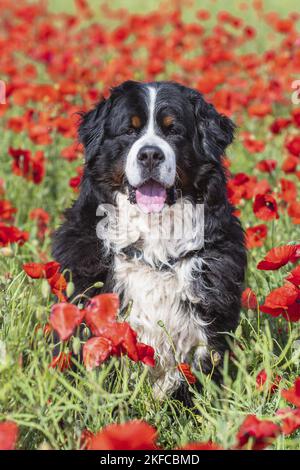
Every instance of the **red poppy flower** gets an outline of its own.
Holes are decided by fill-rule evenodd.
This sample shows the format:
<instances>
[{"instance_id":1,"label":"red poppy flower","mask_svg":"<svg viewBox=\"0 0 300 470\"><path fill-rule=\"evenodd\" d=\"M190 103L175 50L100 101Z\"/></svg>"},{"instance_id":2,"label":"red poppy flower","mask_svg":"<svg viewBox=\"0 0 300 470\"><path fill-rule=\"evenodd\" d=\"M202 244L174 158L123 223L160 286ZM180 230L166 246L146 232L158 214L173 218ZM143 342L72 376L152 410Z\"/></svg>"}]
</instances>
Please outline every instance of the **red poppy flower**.
<instances>
[{"instance_id":1,"label":"red poppy flower","mask_svg":"<svg viewBox=\"0 0 300 470\"><path fill-rule=\"evenodd\" d=\"M85 359L85 363L90 370L103 362L111 355L115 355L119 356L125 354L132 360L136 362L140 361L151 367L155 366L154 355L154 349L150 346L137 342L137 336L135 332L127 322L114 322L101 326L102 335L89 339L83 349ZM99 341L95 340L99 337Z\"/></svg>"},{"instance_id":2,"label":"red poppy flower","mask_svg":"<svg viewBox=\"0 0 300 470\"><path fill-rule=\"evenodd\" d=\"M52 306L51 311L50 317L49 321L52 327L59 335L62 341L66 341L72 334L75 328L80 325L83 319L85 313L84 310L79 310L75 305L66 303L60 303Z\"/></svg>"},{"instance_id":3,"label":"red poppy flower","mask_svg":"<svg viewBox=\"0 0 300 470\"><path fill-rule=\"evenodd\" d=\"M27 116L16 116L8 119L7 124L7 128L13 131L14 132L18 133L26 129L27 127L28 122L27 121Z\"/></svg>"},{"instance_id":4,"label":"red poppy flower","mask_svg":"<svg viewBox=\"0 0 300 470\"><path fill-rule=\"evenodd\" d=\"M127 322L115 322L114 324L108 325L104 332L105 337L106 337L112 341L114 348L115 354L119 355L123 354L127 354L130 359L134 361L138 361L139 357L137 349L137 335L136 333Z\"/></svg>"},{"instance_id":5,"label":"red poppy flower","mask_svg":"<svg viewBox=\"0 0 300 470\"><path fill-rule=\"evenodd\" d=\"M234 177L229 180L227 184L228 195L230 202L234 205L239 204L242 199L250 199L253 197L254 189L257 183L256 177L251 177L243 173L237 173Z\"/></svg>"},{"instance_id":6,"label":"red poppy flower","mask_svg":"<svg viewBox=\"0 0 300 470\"><path fill-rule=\"evenodd\" d=\"M157 433L155 429L146 422L135 420L122 424L112 424L105 427L99 432L89 439L87 446L87 450L153 450L157 449L156 440Z\"/></svg>"},{"instance_id":7,"label":"red poppy flower","mask_svg":"<svg viewBox=\"0 0 300 470\"><path fill-rule=\"evenodd\" d=\"M188 364L184 363L180 363L177 367L178 369L190 384L193 384L197 382L197 379L192 372L190 367Z\"/></svg>"},{"instance_id":8,"label":"red poppy flower","mask_svg":"<svg viewBox=\"0 0 300 470\"><path fill-rule=\"evenodd\" d=\"M153 348L150 346L143 343L137 343L136 346L137 351L138 355L138 360L151 367L155 367L155 361L154 356L155 352Z\"/></svg>"},{"instance_id":9,"label":"red poppy flower","mask_svg":"<svg viewBox=\"0 0 300 470\"><path fill-rule=\"evenodd\" d=\"M207 20L211 17L211 13L207 10L203 9L197 11L196 16L198 19L203 21Z\"/></svg>"},{"instance_id":10,"label":"red poppy flower","mask_svg":"<svg viewBox=\"0 0 300 470\"><path fill-rule=\"evenodd\" d=\"M275 317L281 315L289 321L294 322L300 320L300 290L293 284L287 281L283 286L273 290L270 294L266 297L265 302L259 309L263 312L269 314Z\"/></svg>"},{"instance_id":11,"label":"red poppy flower","mask_svg":"<svg viewBox=\"0 0 300 470\"><path fill-rule=\"evenodd\" d=\"M289 262L295 263L300 257L300 244L298 245L285 245L273 248L266 254L263 260L258 263L257 268L261 270L275 270L285 265Z\"/></svg>"},{"instance_id":12,"label":"red poppy flower","mask_svg":"<svg viewBox=\"0 0 300 470\"><path fill-rule=\"evenodd\" d=\"M294 303L288 307L287 311L283 312L282 315L287 321L294 322L298 322L300 319L300 291L298 288L298 297Z\"/></svg>"},{"instance_id":13,"label":"red poppy flower","mask_svg":"<svg viewBox=\"0 0 300 470\"><path fill-rule=\"evenodd\" d=\"M44 264L42 263L32 263L34 262L23 264L23 268L27 275L35 279L40 278L40 279L44 278L48 279L52 277L59 272L60 266L61 265L57 262L55 261L51 261Z\"/></svg>"},{"instance_id":14,"label":"red poppy flower","mask_svg":"<svg viewBox=\"0 0 300 470\"><path fill-rule=\"evenodd\" d=\"M300 109L294 109L292 112L292 117L294 124L298 127L300 127Z\"/></svg>"},{"instance_id":15,"label":"red poppy flower","mask_svg":"<svg viewBox=\"0 0 300 470\"><path fill-rule=\"evenodd\" d=\"M64 277L62 273L57 272L56 274L55 274L51 277L47 277L48 282L50 286L52 293L57 297L60 302L66 302L67 298L64 292L66 291L67 285L66 279Z\"/></svg>"},{"instance_id":16,"label":"red poppy flower","mask_svg":"<svg viewBox=\"0 0 300 470\"><path fill-rule=\"evenodd\" d=\"M44 264L44 269L46 278L49 279L51 278L58 273L60 269L60 265L58 262L54 261L51 261Z\"/></svg>"},{"instance_id":17,"label":"red poppy flower","mask_svg":"<svg viewBox=\"0 0 300 470\"><path fill-rule=\"evenodd\" d=\"M113 345L112 341L107 338L103 337L92 337L84 344L83 349L83 360L87 370L91 370L96 367L103 363L111 354L113 349Z\"/></svg>"},{"instance_id":18,"label":"red poppy flower","mask_svg":"<svg viewBox=\"0 0 300 470\"><path fill-rule=\"evenodd\" d=\"M256 381L256 385L259 390L263 390L268 378L266 371L263 369L257 374ZM269 391L272 395L278 388L278 386L282 378L278 375L277 374L269 385Z\"/></svg>"},{"instance_id":19,"label":"red poppy flower","mask_svg":"<svg viewBox=\"0 0 300 470\"><path fill-rule=\"evenodd\" d=\"M263 369L257 374L256 381L257 388L261 389L262 387L265 383L267 379L267 374L265 370Z\"/></svg>"},{"instance_id":20,"label":"red poppy flower","mask_svg":"<svg viewBox=\"0 0 300 470\"><path fill-rule=\"evenodd\" d=\"M28 150L9 148L9 153L13 159L13 163L12 170L15 174L20 175L25 177L29 174L30 168L30 159L31 155L29 150Z\"/></svg>"},{"instance_id":21,"label":"red poppy flower","mask_svg":"<svg viewBox=\"0 0 300 470\"><path fill-rule=\"evenodd\" d=\"M19 429L17 424L11 421L4 421L0 423L0 450L14 450L16 445L17 439L18 439Z\"/></svg>"},{"instance_id":22,"label":"red poppy flower","mask_svg":"<svg viewBox=\"0 0 300 470\"><path fill-rule=\"evenodd\" d=\"M10 201L4 200L0 200L0 222L2 219L2 221L6 220L7 221L12 220L14 215L17 211L11 204Z\"/></svg>"},{"instance_id":23,"label":"red poppy flower","mask_svg":"<svg viewBox=\"0 0 300 470\"><path fill-rule=\"evenodd\" d=\"M288 308L288 306L292 304L297 300L298 296L298 290L296 286L289 282L285 282L284 286L274 289L267 297L265 301L265 306L267 306L271 309L280 309L280 310Z\"/></svg>"},{"instance_id":24,"label":"red poppy flower","mask_svg":"<svg viewBox=\"0 0 300 470\"><path fill-rule=\"evenodd\" d=\"M294 409L290 408L286 407L288 408L280 409L276 412L276 416L278 416L281 420L281 428L284 435L290 435L296 430L300 428L300 409Z\"/></svg>"},{"instance_id":25,"label":"red poppy flower","mask_svg":"<svg viewBox=\"0 0 300 470\"><path fill-rule=\"evenodd\" d=\"M27 264L23 264L23 269L29 277L33 278L34 279L40 279L44 277L45 273L44 268L44 264L40 263L25 263Z\"/></svg>"},{"instance_id":26,"label":"red poppy flower","mask_svg":"<svg viewBox=\"0 0 300 470\"><path fill-rule=\"evenodd\" d=\"M51 129L46 125L39 123L35 124L34 124L29 127L28 132L30 138L34 144L39 145L47 145L52 143L52 139L50 135L50 133Z\"/></svg>"},{"instance_id":27,"label":"red poppy flower","mask_svg":"<svg viewBox=\"0 0 300 470\"><path fill-rule=\"evenodd\" d=\"M48 224L50 219L50 216L48 212L41 208L37 208L30 211L29 216L30 219L33 220L41 220L44 224Z\"/></svg>"},{"instance_id":28,"label":"red poppy flower","mask_svg":"<svg viewBox=\"0 0 300 470\"><path fill-rule=\"evenodd\" d=\"M297 166L299 163L299 158L296 157L292 155L288 155L283 162L281 169L286 173L295 173Z\"/></svg>"},{"instance_id":29,"label":"red poppy flower","mask_svg":"<svg viewBox=\"0 0 300 470\"><path fill-rule=\"evenodd\" d=\"M119 307L119 298L117 294L107 293L109 294L101 294L92 298L86 308L85 320L93 335L97 336L101 336L105 331L109 324L115 323Z\"/></svg>"},{"instance_id":30,"label":"red poppy flower","mask_svg":"<svg viewBox=\"0 0 300 470\"><path fill-rule=\"evenodd\" d=\"M277 31L283 34L287 33L292 31L294 27L294 24L292 20L288 18L289 19L279 19L274 26Z\"/></svg>"},{"instance_id":31,"label":"red poppy flower","mask_svg":"<svg viewBox=\"0 0 300 470\"><path fill-rule=\"evenodd\" d=\"M48 282L52 292L54 294L58 297L59 301L63 302L66 301L66 297L64 293L67 287L67 283L63 275L59 272L60 264L54 261L52 261L44 264L40 263L27 263L22 266L27 275L34 279L40 279L45 278Z\"/></svg>"},{"instance_id":32,"label":"red poppy flower","mask_svg":"<svg viewBox=\"0 0 300 470\"><path fill-rule=\"evenodd\" d=\"M37 184L41 183L45 175L45 165L44 154L42 151L38 151L32 156L31 161L32 168L31 171L31 175L32 181L36 184Z\"/></svg>"},{"instance_id":33,"label":"red poppy flower","mask_svg":"<svg viewBox=\"0 0 300 470\"><path fill-rule=\"evenodd\" d=\"M64 370L69 369L71 368L72 364L71 359L72 355L71 352L65 353L66 352L62 352L58 355L53 357L53 358L49 366L51 368L56 368L63 372Z\"/></svg>"},{"instance_id":34,"label":"red poppy flower","mask_svg":"<svg viewBox=\"0 0 300 470\"><path fill-rule=\"evenodd\" d=\"M245 449L250 445L251 450L261 450L269 446L276 437L280 432L280 427L270 421L266 420L260 420L254 415L248 415L240 427L237 436L238 444L237 442L236 448L241 449Z\"/></svg>"},{"instance_id":35,"label":"red poppy flower","mask_svg":"<svg viewBox=\"0 0 300 470\"><path fill-rule=\"evenodd\" d=\"M251 134L249 136L249 134L244 137L243 142L244 147L248 150L249 153L257 153L262 152L265 148L265 144L264 142L260 140L256 140Z\"/></svg>"},{"instance_id":36,"label":"red poppy flower","mask_svg":"<svg viewBox=\"0 0 300 470\"><path fill-rule=\"evenodd\" d=\"M277 203L273 196L268 194L263 195L257 194L254 201L253 206L253 210L256 217L264 221L268 221L279 218Z\"/></svg>"},{"instance_id":37,"label":"red poppy flower","mask_svg":"<svg viewBox=\"0 0 300 470\"><path fill-rule=\"evenodd\" d=\"M69 161L73 161L79 158L79 157L82 152L82 147L76 142L74 143L73 143L67 147L64 148L61 152L62 157L67 160Z\"/></svg>"},{"instance_id":38,"label":"red poppy flower","mask_svg":"<svg viewBox=\"0 0 300 470\"><path fill-rule=\"evenodd\" d=\"M296 286L300 286L300 265L297 266L297 267L293 269L290 273L285 279L290 282L294 284Z\"/></svg>"},{"instance_id":39,"label":"red poppy flower","mask_svg":"<svg viewBox=\"0 0 300 470\"><path fill-rule=\"evenodd\" d=\"M279 196L287 203L291 202L295 200L297 196L297 189L295 183L290 180L285 179L281 178L283 179L280 179L281 187L281 192Z\"/></svg>"},{"instance_id":40,"label":"red poppy flower","mask_svg":"<svg viewBox=\"0 0 300 470\"><path fill-rule=\"evenodd\" d=\"M17 227L5 225L5 224L0 222L0 247L6 246L11 243L17 243L18 245L22 245L29 239L29 235L27 232L19 230Z\"/></svg>"},{"instance_id":41,"label":"red poppy flower","mask_svg":"<svg viewBox=\"0 0 300 470\"><path fill-rule=\"evenodd\" d=\"M262 118L269 114L272 114L272 109L270 105L265 103L255 103L257 104L252 104L252 105L248 107L248 114L255 117Z\"/></svg>"},{"instance_id":42,"label":"red poppy flower","mask_svg":"<svg viewBox=\"0 0 300 470\"><path fill-rule=\"evenodd\" d=\"M10 154L13 159L12 170L17 176L22 176L28 180L32 181L36 184L39 184L43 179L45 173L44 162L44 153L41 151L37 151L33 156L29 150L20 149L16 149L10 148L9 151Z\"/></svg>"},{"instance_id":43,"label":"red poppy flower","mask_svg":"<svg viewBox=\"0 0 300 470\"><path fill-rule=\"evenodd\" d=\"M125 353L132 361L140 361L151 367L155 366L154 353L154 349L150 346L137 342L137 335L127 322L117 322L116 319L119 307L119 297L115 294L101 294L92 298L84 311L80 311L76 306L64 303L56 305L52 308L50 319L51 326L59 333L61 340L67 340L73 332L75 327L79 325L85 317L85 322L95 337L89 339L85 344L83 348L84 363L89 370L96 367L106 360L111 355L115 355L119 356ZM37 276L41 273L37 271Z\"/></svg>"},{"instance_id":44,"label":"red poppy flower","mask_svg":"<svg viewBox=\"0 0 300 470\"><path fill-rule=\"evenodd\" d=\"M253 187L253 193L251 197L256 197L257 194L264 195L270 193L271 193L271 188L269 182L265 179L264 179L255 183L255 184Z\"/></svg>"},{"instance_id":45,"label":"red poppy flower","mask_svg":"<svg viewBox=\"0 0 300 470\"><path fill-rule=\"evenodd\" d=\"M77 177L72 177L69 181L69 185L76 193L79 189L79 188L81 181L81 177L79 176L75 176Z\"/></svg>"},{"instance_id":46,"label":"red poppy flower","mask_svg":"<svg viewBox=\"0 0 300 470\"><path fill-rule=\"evenodd\" d=\"M248 287L243 291L241 299L242 305L243 307L247 309L256 310L258 307L258 301L256 295L251 288Z\"/></svg>"},{"instance_id":47,"label":"red poppy flower","mask_svg":"<svg viewBox=\"0 0 300 470\"><path fill-rule=\"evenodd\" d=\"M272 173L276 168L277 166L277 161L275 160L270 159L266 160L267 159L259 161L256 165L256 168L260 171L268 173Z\"/></svg>"},{"instance_id":48,"label":"red poppy flower","mask_svg":"<svg viewBox=\"0 0 300 470\"><path fill-rule=\"evenodd\" d=\"M76 191L78 191L82 178L83 174L83 169L84 168L80 167L76 169L77 175L78 176L72 177L69 181L69 186L75 190Z\"/></svg>"},{"instance_id":49,"label":"red poppy flower","mask_svg":"<svg viewBox=\"0 0 300 470\"><path fill-rule=\"evenodd\" d=\"M75 0L75 5L79 15L83 18L87 20L93 17L93 13L90 7L88 2L85 0Z\"/></svg>"},{"instance_id":50,"label":"red poppy flower","mask_svg":"<svg viewBox=\"0 0 300 470\"><path fill-rule=\"evenodd\" d=\"M87 370L91 370L103 363L111 354L113 350L113 343L108 339L100 336L96 336L87 340L83 347L83 361L85 366Z\"/></svg>"},{"instance_id":51,"label":"red poppy flower","mask_svg":"<svg viewBox=\"0 0 300 470\"><path fill-rule=\"evenodd\" d=\"M299 157L300 155L300 138L299 136L295 136L287 141L285 144L286 149L293 155L296 157Z\"/></svg>"},{"instance_id":52,"label":"red poppy flower","mask_svg":"<svg viewBox=\"0 0 300 470\"><path fill-rule=\"evenodd\" d=\"M294 224L300 224L300 201L294 201L290 203L288 207L288 215L291 217L293 225Z\"/></svg>"},{"instance_id":53,"label":"red poppy flower","mask_svg":"<svg viewBox=\"0 0 300 470\"><path fill-rule=\"evenodd\" d=\"M0 194L1 196L5 194L5 183L3 179L1 177L0 180Z\"/></svg>"},{"instance_id":54,"label":"red poppy flower","mask_svg":"<svg viewBox=\"0 0 300 470\"><path fill-rule=\"evenodd\" d=\"M295 381L293 386L289 389L282 390L281 393L282 397L286 399L289 402L293 404L297 407L300 408L300 377L298 377Z\"/></svg>"},{"instance_id":55,"label":"red poppy flower","mask_svg":"<svg viewBox=\"0 0 300 470\"><path fill-rule=\"evenodd\" d=\"M270 127L270 131L274 134L279 134L281 131L282 130L288 127L291 123L292 122L291 119L283 118L278 118L274 120Z\"/></svg>"},{"instance_id":56,"label":"red poppy flower","mask_svg":"<svg viewBox=\"0 0 300 470\"><path fill-rule=\"evenodd\" d=\"M263 246L263 245L268 233L268 227L264 224L260 224L246 229L246 240L247 248L249 249Z\"/></svg>"}]
</instances>

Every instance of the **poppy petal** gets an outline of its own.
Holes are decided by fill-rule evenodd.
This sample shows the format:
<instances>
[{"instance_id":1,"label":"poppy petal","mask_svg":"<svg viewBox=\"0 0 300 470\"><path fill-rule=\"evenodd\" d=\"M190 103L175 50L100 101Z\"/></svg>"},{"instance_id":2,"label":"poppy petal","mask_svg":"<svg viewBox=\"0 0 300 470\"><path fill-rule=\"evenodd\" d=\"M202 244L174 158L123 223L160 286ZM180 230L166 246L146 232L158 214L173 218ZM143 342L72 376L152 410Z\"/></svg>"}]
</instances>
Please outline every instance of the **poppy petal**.
<instances>
[{"instance_id":1,"label":"poppy petal","mask_svg":"<svg viewBox=\"0 0 300 470\"><path fill-rule=\"evenodd\" d=\"M84 344L83 349L83 360L87 370L91 370L96 367L103 363L110 355L112 351L113 346L112 342L108 339L104 337L92 337Z\"/></svg>"},{"instance_id":2,"label":"poppy petal","mask_svg":"<svg viewBox=\"0 0 300 470\"><path fill-rule=\"evenodd\" d=\"M11 421L5 421L0 423L0 450L14 450L15 448L19 432L19 430L17 424Z\"/></svg>"},{"instance_id":3,"label":"poppy petal","mask_svg":"<svg viewBox=\"0 0 300 470\"><path fill-rule=\"evenodd\" d=\"M101 294L92 298L86 308L86 314L85 319L87 324L91 330L93 335L97 336L101 336L103 332L107 325L116 321L116 319L119 307L119 298L117 294L110 293L106 294Z\"/></svg>"},{"instance_id":4,"label":"poppy petal","mask_svg":"<svg viewBox=\"0 0 300 470\"><path fill-rule=\"evenodd\" d=\"M84 317L84 310L79 310L75 305L66 303L60 303L52 306L50 317L49 321L52 327L59 334L61 341L66 341L72 334L74 330L82 321Z\"/></svg>"},{"instance_id":5,"label":"poppy petal","mask_svg":"<svg viewBox=\"0 0 300 470\"><path fill-rule=\"evenodd\" d=\"M135 420L122 424L112 424L107 426L91 438L88 443L88 450L153 450L157 449L156 442L156 437L157 433L155 429L146 422Z\"/></svg>"},{"instance_id":6,"label":"poppy petal","mask_svg":"<svg viewBox=\"0 0 300 470\"><path fill-rule=\"evenodd\" d=\"M40 279L44 277L45 273L44 269L44 265L41 263L32 263L34 262L30 263L23 264L23 269L29 277L33 278L34 279Z\"/></svg>"},{"instance_id":7,"label":"poppy petal","mask_svg":"<svg viewBox=\"0 0 300 470\"><path fill-rule=\"evenodd\" d=\"M140 361L147 365L151 367L155 367L155 362L154 355L155 353L154 349L150 346L143 343L137 343L136 346L139 361Z\"/></svg>"},{"instance_id":8,"label":"poppy petal","mask_svg":"<svg viewBox=\"0 0 300 470\"><path fill-rule=\"evenodd\" d=\"M285 265L289 262L293 262L297 261L300 257L300 245L285 245L283 246L275 247L268 252L265 257L262 261L258 263L257 268L261 270L275 270Z\"/></svg>"}]
</instances>

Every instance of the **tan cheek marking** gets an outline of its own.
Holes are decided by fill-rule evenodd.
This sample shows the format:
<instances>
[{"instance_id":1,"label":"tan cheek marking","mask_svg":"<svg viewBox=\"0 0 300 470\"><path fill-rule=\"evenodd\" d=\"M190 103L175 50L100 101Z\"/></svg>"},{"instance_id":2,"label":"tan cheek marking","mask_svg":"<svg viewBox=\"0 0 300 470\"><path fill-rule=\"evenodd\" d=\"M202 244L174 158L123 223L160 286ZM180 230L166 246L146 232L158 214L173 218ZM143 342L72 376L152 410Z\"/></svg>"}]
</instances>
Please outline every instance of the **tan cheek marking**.
<instances>
[{"instance_id":1,"label":"tan cheek marking","mask_svg":"<svg viewBox=\"0 0 300 470\"><path fill-rule=\"evenodd\" d=\"M163 119L163 125L166 127L168 127L172 125L174 121L173 117L171 116L165 116Z\"/></svg>"},{"instance_id":2,"label":"tan cheek marking","mask_svg":"<svg viewBox=\"0 0 300 470\"><path fill-rule=\"evenodd\" d=\"M133 116L131 120L132 126L135 128L140 128L141 126L141 120L139 116Z\"/></svg>"}]
</instances>

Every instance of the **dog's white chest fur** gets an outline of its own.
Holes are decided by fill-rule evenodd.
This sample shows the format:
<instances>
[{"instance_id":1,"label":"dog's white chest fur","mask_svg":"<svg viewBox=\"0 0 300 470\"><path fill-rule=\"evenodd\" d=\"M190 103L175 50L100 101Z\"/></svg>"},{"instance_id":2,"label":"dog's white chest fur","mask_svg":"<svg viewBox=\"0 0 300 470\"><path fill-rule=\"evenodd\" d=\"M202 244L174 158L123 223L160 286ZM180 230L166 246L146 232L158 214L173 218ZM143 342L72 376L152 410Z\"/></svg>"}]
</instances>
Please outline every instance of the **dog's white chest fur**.
<instances>
[{"instance_id":1,"label":"dog's white chest fur","mask_svg":"<svg viewBox=\"0 0 300 470\"><path fill-rule=\"evenodd\" d=\"M205 351L206 339L203 326L194 320L192 310L183 303L188 297L188 279L184 276L190 269L189 265L192 261L183 261L172 271L159 271L136 260L126 260L116 255L115 260L115 290L124 295L124 304L133 301L129 321L138 334L140 341L152 346L155 350L157 357L157 366L153 372L156 379L155 389L158 394L164 394L177 388L182 378L176 366L179 362L191 362L193 349L197 350L198 355Z\"/></svg>"},{"instance_id":2,"label":"dog's white chest fur","mask_svg":"<svg viewBox=\"0 0 300 470\"><path fill-rule=\"evenodd\" d=\"M176 240L163 237L152 239L149 235L149 227L136 206L130 206L126 221L126 225L135 229L125 232L122 227L122 221L116 220L119 225L119 239L114 238L112 249L115 253L114 262L114 291L122 295L124 307L132 300L132 306L128 320L137 333L140 341L152 346L156 351L157 365L153 371L155 382L155 391L158 396L175 390L183 379L177 368L177 363L186 362L197 361L205 354L207 341L204 328L206 323L194 315L193 303L206 302L199 292L196 297L191 290L192 277L201 275L202 262L201 258L189 257L180 258L183 248L182 239ZM125 256L120 250L136 241L131 233L143 241L142 252L143 258ZM175 256L179 257L174 265L166 269L160 268L168 259ZM176 204L170 208L166 207L165 211L172 211L174 219L181 214ZM118 203L128 205L127 199L121 196ZM111 244L108 236L106 243ZM193 242L199 245L199 240ZM128 237L123 237L126 232ZM153 231L153 219L151 229Z\"/></svg>"}]
</instances>

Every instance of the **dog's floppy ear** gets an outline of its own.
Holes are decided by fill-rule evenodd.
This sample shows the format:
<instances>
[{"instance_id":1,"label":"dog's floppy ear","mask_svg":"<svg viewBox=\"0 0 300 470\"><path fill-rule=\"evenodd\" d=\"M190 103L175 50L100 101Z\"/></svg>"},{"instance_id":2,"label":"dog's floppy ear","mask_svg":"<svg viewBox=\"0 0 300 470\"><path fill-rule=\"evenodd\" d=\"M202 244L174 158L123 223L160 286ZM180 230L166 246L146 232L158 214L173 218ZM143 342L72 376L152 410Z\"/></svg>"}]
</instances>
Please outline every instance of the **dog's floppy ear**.
<instances>
[{"instance_id":1,"label":"dog's floppy ear","mask_svg":"<svg viewBox=\"0 0 300 470\"><path fill-rule=\"evenodd\" d=\"M224 154L227 146L232 143L234 136L235 124L226 116L218 113L212 104L207 103L199 92L195 90L189 90L189 97L193 105L197 131L194 144L197 152L200 152L205 155L208 159L212 159L216 161L220 161L220 157Z\"/></svg>"},{"instance_id":2,"label":"dog's floppy ear","mask_svg":"<svg viewBox=\"0 0 300 470\"><path fill-rule=\"evenodd\" d=\"M110 99L104 99L99 103L97 104L95 108L85 113L82 113L78 131L79 139L83 145L85 149L85 156L87 162L91 160L98 153L102 143L104 135L105 121L111 106Z\"/></svg>"}]
</instances>

